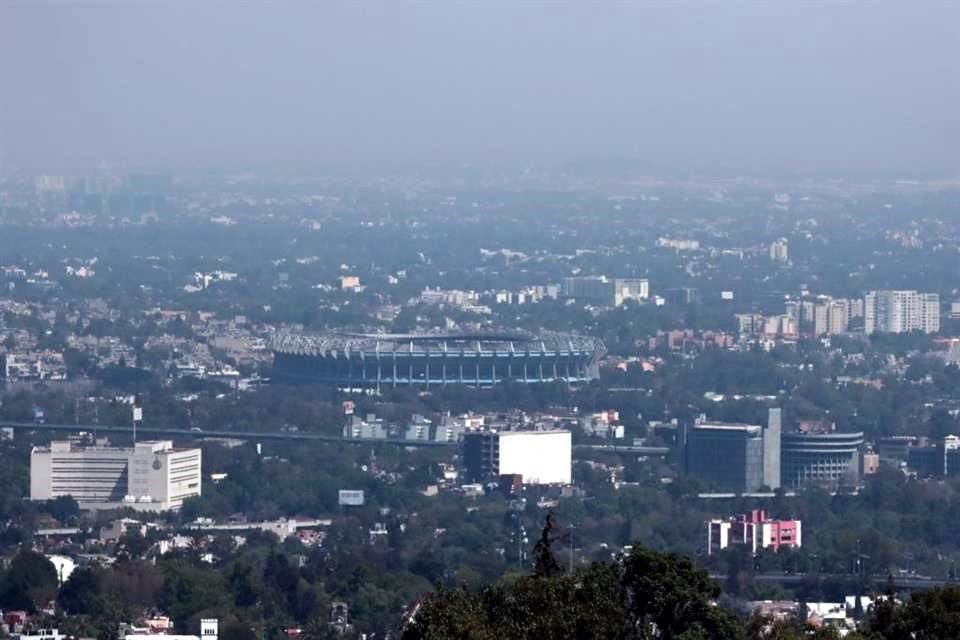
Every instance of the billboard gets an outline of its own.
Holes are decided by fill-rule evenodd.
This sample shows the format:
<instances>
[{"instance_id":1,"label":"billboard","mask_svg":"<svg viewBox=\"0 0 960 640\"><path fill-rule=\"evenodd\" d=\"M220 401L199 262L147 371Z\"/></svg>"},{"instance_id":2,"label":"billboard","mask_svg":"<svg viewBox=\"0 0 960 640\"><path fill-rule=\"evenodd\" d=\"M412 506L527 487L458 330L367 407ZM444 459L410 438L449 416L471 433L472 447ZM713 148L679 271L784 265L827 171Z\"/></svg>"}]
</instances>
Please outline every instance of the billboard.
<instances>
[{"instance_id":1,"label":"billboard","mask_svg":"<svg viewBox=\"0 0 960 640\"><path fill-rule=\"evenodd\" d=\"M570 484L572 473L572 439L570 431L516 431L499 433L499 467L498 471L500 475L521 475L525 484Z\"/></svg>"},{"instance_id":2,"label":"billboard","mask_svg":"<svg viewBox=\"0 0 960 640\"><path fill-rule=\"evenodd\" d=\"M364 490L339 490L338 495L338 504L342 506L362 506L364 503Z\"/></svg>"}]
</instances>

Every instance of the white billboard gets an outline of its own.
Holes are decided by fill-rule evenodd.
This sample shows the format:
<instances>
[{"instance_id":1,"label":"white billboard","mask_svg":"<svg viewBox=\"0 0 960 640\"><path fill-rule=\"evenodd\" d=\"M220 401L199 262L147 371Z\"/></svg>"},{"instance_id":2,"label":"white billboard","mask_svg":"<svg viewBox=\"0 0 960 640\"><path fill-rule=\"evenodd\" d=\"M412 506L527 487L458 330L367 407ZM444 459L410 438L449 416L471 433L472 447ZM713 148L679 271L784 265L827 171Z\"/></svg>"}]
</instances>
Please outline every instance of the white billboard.
<instances>
[{"instance_id":1,"label":"white billboard","mask_svg":"<svg viewBox=\"0 0 960 640\"><path fill-rule=\"evenodd\" d=\"M363 506L365 498L363 490L339 490L338 495L338 504L342 506Z\"/></svg>"},{"instance_id":2,"label":"white billboard","mask_svg":"<svg viewBox=\"0 0 960 640\"><path fill-rule=\"evenodd\" d=\"M570 484L572 472L572 440L571 433L567 431L522 431L520 432L500 432L499 437L499 475L520 474L525 484Z\"/></svg>"}]
</instances>

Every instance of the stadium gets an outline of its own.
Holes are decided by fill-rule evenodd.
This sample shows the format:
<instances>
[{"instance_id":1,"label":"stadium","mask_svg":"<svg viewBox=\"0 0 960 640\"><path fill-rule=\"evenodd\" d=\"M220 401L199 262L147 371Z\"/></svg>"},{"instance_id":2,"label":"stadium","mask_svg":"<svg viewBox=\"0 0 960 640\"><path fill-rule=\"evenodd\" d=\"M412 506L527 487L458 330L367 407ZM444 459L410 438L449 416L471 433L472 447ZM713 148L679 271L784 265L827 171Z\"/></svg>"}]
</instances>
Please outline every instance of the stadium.
<instances>
[{"instance_id":1,"label":"stadium","mask_svg":"<svg viewBox=\"0 0 960 640\"><path fill-rule=\"evenodd\" d=\"M514 331L479 333L363 334L341 333L277 335L271 346L274 354L273 379L279 382L317 382L349 387L376 387L418 386L426 388L454 384L489 386L507 380L529 383L557 381L580 383L598 378L598 362L606 350L601 340L573 334L549 332L533 333Z\"/></svg>"}]
</instances>

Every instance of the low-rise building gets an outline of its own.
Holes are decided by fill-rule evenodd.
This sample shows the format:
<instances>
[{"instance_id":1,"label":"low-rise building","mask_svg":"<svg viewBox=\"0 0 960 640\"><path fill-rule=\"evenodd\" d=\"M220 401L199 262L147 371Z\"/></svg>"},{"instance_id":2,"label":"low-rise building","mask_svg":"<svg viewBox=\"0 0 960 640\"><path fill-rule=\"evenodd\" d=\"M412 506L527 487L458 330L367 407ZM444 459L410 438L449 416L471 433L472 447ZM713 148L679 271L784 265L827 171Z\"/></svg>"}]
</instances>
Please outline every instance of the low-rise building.
<instances>
[{"instance_id":1,"label":"low-rise building","mask_svg":"<svg viewBox=\"0 0 960 640\"><path fill-rule=\"evenodd\" d=\"M764 510L755 510L728 520L716 519L707 522L707 554L717 553L733 544L746 545L754 555L761 549L771 548L777 552L781 547L796 548L802 547L802 526L800 520L777 520L769 518Z\"/></svg>"}]
</instances>

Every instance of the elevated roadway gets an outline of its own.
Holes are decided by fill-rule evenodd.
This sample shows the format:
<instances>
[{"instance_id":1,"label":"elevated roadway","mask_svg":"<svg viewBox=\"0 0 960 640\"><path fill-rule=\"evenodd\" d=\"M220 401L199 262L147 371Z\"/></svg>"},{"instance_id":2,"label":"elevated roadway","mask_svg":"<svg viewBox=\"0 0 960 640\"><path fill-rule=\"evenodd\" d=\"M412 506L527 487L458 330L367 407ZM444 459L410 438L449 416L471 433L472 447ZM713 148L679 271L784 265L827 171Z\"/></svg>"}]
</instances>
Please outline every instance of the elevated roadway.
<instances>
[{"instance_id":1,"label":"elevated roadway","mask_svg":"<svg viewBox=\"0 0 960 640\"><path fill-rule=\"evenodd\" d=\"M137 434L148 436L162 436L180 438L226 438L261 441L266 440L306 441L353 444L383 444L401 446L432 447L455 447L458 443L452 442L424 440L347 438L336 435L296 432L237 431L228 429L201 430L171 427L141 426L136 427ZM36 431L87 432L95 432L99 434L132 434L134 430L132 426L76 424L59 424L7 421L0 421L0 427L9 427ZM574 445L574 451L593 451L654 456L665 456L670 452L668 447L643 447L623 446L615 445Z\"/></svg>"}]
</instances>

